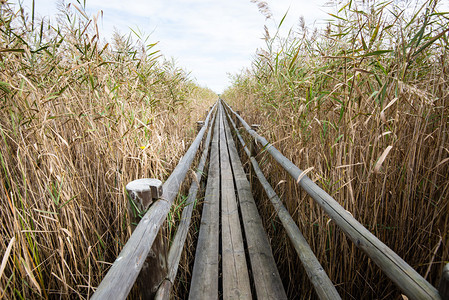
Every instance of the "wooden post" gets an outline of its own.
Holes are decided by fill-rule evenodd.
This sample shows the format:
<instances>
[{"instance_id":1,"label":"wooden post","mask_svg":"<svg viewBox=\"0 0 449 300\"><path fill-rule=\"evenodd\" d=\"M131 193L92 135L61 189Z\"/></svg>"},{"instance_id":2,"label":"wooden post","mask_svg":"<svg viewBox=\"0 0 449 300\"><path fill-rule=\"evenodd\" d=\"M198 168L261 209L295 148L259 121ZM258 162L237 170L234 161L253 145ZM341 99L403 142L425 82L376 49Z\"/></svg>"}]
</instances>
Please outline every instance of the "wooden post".
<instances>
[{"instance_id":1,"label":"wooden post","mask_svg":"<svg viewBox=\"0 0 449 300\"><path fill-rule=\"evenodd\" d=\"M235 123L238 130L239 127L239 120L236 115L233 115L234 119L234 123ZM236 112L240 117L241 112L242 111L237 110Z\"/></svg>"},{"instance_id":2,"label":"wooden post","mask_svg":"<svg viewBox=\"0 0 449 300\"><path fill-rule=\"evenodd\" d=\"M197 123L197 132L199 132L204 125L204 121L199 121L195 122Z\"/></svg>"},{"instance_id":3,"label":"wooden post","mask_svg":"<svg viewBox=\"0 0 449 300\"><path fill-rule=\"evenodd\" d=\"M255 138L254 140L252 136L248 136L251 141L249 146L250 156L255 158L257 155L259 151L259 147L258 146L257 141ZM253 187L254 183L257 182L257 177L252 168L249 165L249 172L250 184L253 189ZM260 126L259 124L252 124L251 127L253 130L257 132Z\"/></svg>"},{"instance_id":4,"label":"wooden post","mask_svg":"<svg viewBox=\"0 0 449 300\"><path fill-rule=\"evenodd\" d=\"M445 300L449 299L449 263L444 266L439 285L439 293L441 297L441 299Z\"/></svg>"},{"instance_id":5,"label":"wooden post","mask_svg":"<svg viewBox=\"0 0 449 300\"><path fill-rule=\"evenodd\" d=\"M145 261L137 279L140 289L141 299L153 299L156 292L159 286L166 276L168 271L167 262L167 244L165 241L165 231L163 226L158 233L150 251ZM127 184L126 188L129 200L129 209L131 218L132 228L134 231L135 226L140 220L138 213L145 212L151 205L155 201L160 198L163 192L162 187L162 182L157 179L152 179L147 178L135 180Z\"/></svg>"},{"instance_id":6,"label":"wooden post","mask_svg":"<svg viewBox=\"0 0 449 300\"><path fill-rule=\"evenodd\" d=\"M256 157L259 151L259 147L258 146L256 138L255 140L254 138L251 144L251 156ZM256 131L256 133L259 129L260 127L260 124L252 124L251 126L252 130Z\"/></svg>"}]
</instances>

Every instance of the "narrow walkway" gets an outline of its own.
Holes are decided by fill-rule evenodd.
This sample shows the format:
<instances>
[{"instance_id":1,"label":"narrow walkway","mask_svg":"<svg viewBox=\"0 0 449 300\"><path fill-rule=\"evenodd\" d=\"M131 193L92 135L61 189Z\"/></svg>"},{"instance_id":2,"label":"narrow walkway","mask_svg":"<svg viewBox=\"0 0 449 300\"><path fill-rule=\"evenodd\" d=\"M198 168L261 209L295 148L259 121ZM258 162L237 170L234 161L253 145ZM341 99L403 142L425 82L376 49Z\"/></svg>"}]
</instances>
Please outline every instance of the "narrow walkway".
<instances>
[{"instance_id":1,"label":"narrow walkway","mask_svg":"<svg viewBox=\"0 0 449 300\"><path fill-rule=\"evenodd\" d=\"M194 265L189 299L217 299L223 297L223 299L287 299L272 253L269 241L264 229L241 162L239 158L223 108L220 103L213 127L213 136L203 211Z\"/></svg>"},{"instance_id":2,"label":"narrow walkway","mask_svg":"<svg viewBox=\"0 0 449 300\"><path fill-rule=\"evenodd\" d=\"M306 174L289 160L262 136L252 129L227 103L220 99L210 110L197 136L173 172L163 185L159 180L143 179L145 184L127 184L127 191L131 201L139 201L140 205L152 203L93 295L92 299L125 299L134 285L137 277L145 278L145 284L140 286L141 295L155 292L152 287L158 287L155 300L168 300L176 275L182 251L184 247L201 180L192 182L187 200L188 204L183 210L181 219L167 258L168 272L155 272L154 268L143 267L150 251L154 245L160 229L189 170L207 130L207 135L196 175L198 179L207 179L199 236L196 250L189 299L287 299L286 294L273 258L269 240L264 229L231 133L231 128L249 159L257 177L274 208L294 248L319 299L340 299L339 293L321 265L293 219L265 177L256 160L236 127L237 122L268 153L327 214L346 236L372 259L387 276L411 299L449 299L449 263L444 268L438 290L359 222L334 199L309 178ZM206 176L203 172L210 149L209 166ZM165 253L159 250L159 257L165 258ZM227 118L227 113L238 121Z\"/></svg>"}]
</instances>

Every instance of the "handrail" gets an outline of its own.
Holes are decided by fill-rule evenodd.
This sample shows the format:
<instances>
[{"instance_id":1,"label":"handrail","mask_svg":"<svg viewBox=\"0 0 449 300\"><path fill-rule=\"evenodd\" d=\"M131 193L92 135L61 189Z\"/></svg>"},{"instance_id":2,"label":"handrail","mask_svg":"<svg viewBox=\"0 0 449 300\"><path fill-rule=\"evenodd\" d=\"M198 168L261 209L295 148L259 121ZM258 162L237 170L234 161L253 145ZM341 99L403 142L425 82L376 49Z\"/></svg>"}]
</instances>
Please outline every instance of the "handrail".
<instances>
[{"instance_id":1,"label":"handrail","mask_svg":"<svg viewBox=\"0 0 449 300\"><path fill-rule=\"evenodd\" d=\"M92 298L93 299L125 299L133 286L161 226L166 218L171 206L186 175L195 157L208 125L213 111L218 102L218 100L211 109L208 114L205 121L205 125L199 132L197 136L168 179L163 185L163 193L160 199L154 203L142 218L117 258L98 287Z\"/></svg>"},{"instance_id":2,"label":"handrail","mask_svg":"<svg viewBox=\"0 0 449 300\"><path fill-rule=\"evenodd\" d=\"M254 170L259 180L272 204L296 251L316 292L320 299L328 299L337 300L341 298L331 281L317 259L303 235L278 196L262 172L257 161L252 155L246 144L238 131L235 123L228 115L229 119L238 139L251 162Z\"/></svg>"},{"instance_id":3,"label":"handrail","mask_svg":"<svg viewBox=\"0 0 449 300\"><path fill-rule=\"evenodd\" d=\"M166 278L159 288L154 299L169 299L170 292L177 273L179 262L184 246L191 221L192 214L198 190L199 190L199 184L204 173L203 171L205 166L209 151L211 139L212 139L212 126L207 134L201 158L197 168L196 176L197 180L193 180L189 190L187 201L188 205L184 207L179 225L169 251L167 260L168 266L168 273ZM212 120L211 124L214 124L216 113ZM202 124L204 128L204 121Z\"/></svg>"},{"instance_id":4,"label":"handrail","mask_svg":"<svg viewBox=\"0 0 449 300\"><path fill-rule=\"evenodd\" d=\"M263 145L263 149L269 153L297 182L300 179L298 183L323 209L355 244L359 248L364 251L403 292L407 296L411 299L441 299L437 289L427 281L400 257L361 224L350 214L334 199L316 184L296 166L263 137L256 132L246 123L244 119L233 110L224 100L220 99L232 114L234 114L241 123L245 129L252 137Z\"/></svg>"}]
</instances>

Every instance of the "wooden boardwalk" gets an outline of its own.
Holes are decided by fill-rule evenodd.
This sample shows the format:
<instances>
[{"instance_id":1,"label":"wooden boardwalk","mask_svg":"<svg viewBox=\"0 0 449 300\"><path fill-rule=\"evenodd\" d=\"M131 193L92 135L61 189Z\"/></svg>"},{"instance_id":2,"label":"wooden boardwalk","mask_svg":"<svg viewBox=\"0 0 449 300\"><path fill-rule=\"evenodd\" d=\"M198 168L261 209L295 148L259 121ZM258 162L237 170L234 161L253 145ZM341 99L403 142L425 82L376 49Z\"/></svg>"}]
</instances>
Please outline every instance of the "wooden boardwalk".
<instances>
[{"instance_id":1,"label":"wooden boardwalk","mask_svg":"<svg viewBox=\"0 0 449 300\"><path fill-rule=\"evenodd\" d=\"M274 208L296 252L319 299L341 299L339 294L291 216L261 170L254 154L248 148L239 131L244 131L262 146L263 151L271 155L329 216L350 239L375 262L384 273L411 299L449 299L449 263L444 268L438 290L361 224L336 201L251 127L223 101L219 100L210 110L204 122L200 123L198 135L173 172L163 185L159 180L147 179L136 180L127 185L128 198L147 211L91 299L126 299L138 276L142 284L140 290L142 298L169 299L188 232L201 181L206 180L202 214L188 299L288 299L274 259L269 240L262 223L252 192L233 138L241 145L257 177ZM202 142L204 147L197 168L196 179L192 182L185 207L169 252L165 253L159 245L163 245L162 235L158 233L191 166ZM157 269L155 263L164 267Z\"/></svg>"},{"instance_id":2,"label":"wooden boardwalk","mask_svg":"<svg viewBox=\"0 0 449 300\"><path fill-rule=\"evenodd\" d=\"M251 299L255 297L262 299L287 299L272 253L268 238L265 232L252 195L250 186L244 171L231 135L230 127L220 104L215 122L210 158L210 163L200 229L190 290L189 299L216 299L221 296L225 299Z\"/></svg>"}]
</instances>

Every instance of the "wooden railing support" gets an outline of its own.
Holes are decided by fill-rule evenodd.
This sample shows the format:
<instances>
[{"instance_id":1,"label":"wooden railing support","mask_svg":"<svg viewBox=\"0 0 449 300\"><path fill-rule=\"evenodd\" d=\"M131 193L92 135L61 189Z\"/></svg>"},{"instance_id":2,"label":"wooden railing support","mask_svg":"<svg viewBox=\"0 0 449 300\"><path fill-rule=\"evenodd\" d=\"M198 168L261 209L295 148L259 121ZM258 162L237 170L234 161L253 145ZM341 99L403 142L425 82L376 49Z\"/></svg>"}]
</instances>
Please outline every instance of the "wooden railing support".
<instances>
[{"instance_id":1,"label":"wooden railing support","mask_svg":"<svg viewBox=\"0 0 449 300\"><path fill-rule=\"evenodd\" d=\"M250 139L248 150L249 148L250 156L248 157L256 157L258 154L260 149L258 145L257 140L253 138L250 135L249 139ZM249 165L249 175L251 187L254 188L254 184L258 181L256 174L253 169ZM251 127L254 131L258 132L260 125L258 124L252 124ZM239 151L245 150L245 146L239 143L238 142L238 147ZM239 134L236 129L236 134L239 135Z\"/></svg>"},{"instance_id":2,"label":"wooden railing support","mask_svg":"<svg viewBox=\"0 0 449 300\"><path fill-rule=\"evenodd\" d=\"M444 266L440 281L439 288L439 293L441 297L441 299L445 300L449 300L449 263Z\"/></svg>"},{"instance_id":3,"label":"wooden railing support","mask_svg":"<svg viewBox=\"0 0 449 300\"><path fill-rule=\"evenodd\" d=\"M197 124L197 129L196 127L198 133L202 128L204 125L204 121L198 121L196 122Z\"/></svg>"},{"instance_id":4,"label":"wooden railing support","mask_svg":"<svg viewBox=\"0 0 449 300\"><path fill-rule=\"evenodd\" d=\"M142 299L152 299L168 271L167 264L167 244L165 241L165 228L162 226L157 235L136 281L140 287L139 291ZM163 193L162 182L157 179L144 178L132 181L126 186L129 202L129 209L131 220L131 226L133 230L140 219L139 213L143 213L148 210L152 203L161 197Z\"/></svg>"},{"instance_id":5,"label":"wooden railing support","mask_svg":"<svg viewBox=\"0 0 449 300\"><path fill-rule=\"evenodd\" d=\"M143 211L148 209L148 207L152 204L154 200L158 199L163 193L162 183L159 179L145 178L141 179L135 180L127 184L126 188L128 195L129 201L136 206L139 211ZM133 213L134 216L134 210Z\"/></svg>"},{"instance_id":6,"label":"wooden railing support","mask_svg":"<svg viewBox=\"0 0 449 300\"><path fill-rule=\"evenodd\" d=\"M234 122L236 125L238 129L239 127L239 121L237 117L238 116L233 116L234 118ZM240 113L242 112L238 110L236 111L238 115L242 114Z\"/></svg>"},{"instance_id":7,"label":"wooden railing support","mask_svg":"<svg viewBox=\"0 0 449 300\"><path fill-rule=\"evenodd\" d=\"M258 144L256 139L252 139L250 151L252 156L256 157L259 151L259 149ZM251 127L253 130L257 132L259 130L260 126L259 124L252 124Z\"/></svg>"}]
</instances>

